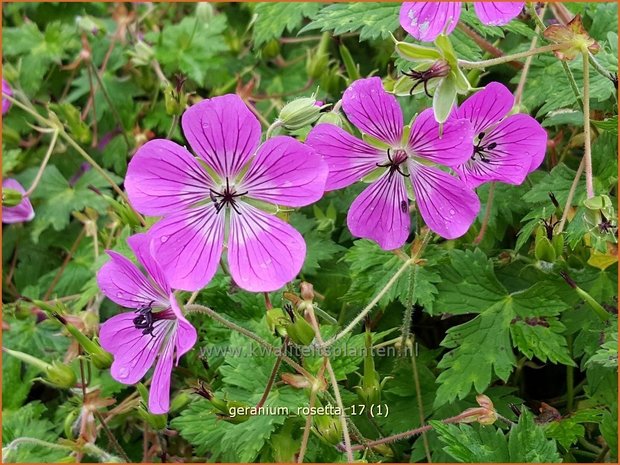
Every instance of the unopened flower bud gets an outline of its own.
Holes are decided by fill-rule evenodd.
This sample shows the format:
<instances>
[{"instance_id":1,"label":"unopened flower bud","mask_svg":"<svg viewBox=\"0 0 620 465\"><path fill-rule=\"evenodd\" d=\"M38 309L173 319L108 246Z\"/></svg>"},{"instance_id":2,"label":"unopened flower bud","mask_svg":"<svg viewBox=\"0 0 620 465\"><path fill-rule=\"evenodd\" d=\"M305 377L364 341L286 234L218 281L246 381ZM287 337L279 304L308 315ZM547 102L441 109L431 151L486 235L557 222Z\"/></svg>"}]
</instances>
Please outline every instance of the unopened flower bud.
<instances>
[{"instance_id":1,"label":"unopened flower bud","mask_svg":"<svg viewBox=\"0 0 620 465\"><path fill-rule=\"evenodd\" d=\"M314 340L315 334L314 330L310 324L300 315L296 314L295 322L286 326L286 330L288 335L293 342L300 345L308 345Z\"/></svg>"},{"instance_id":2,"label":"unopened flower bud","mask_svg":"<svg viewBox=\"0 0 620 465\"><path fill-rule=\"evenodd\" d=\"M272 333L283 337L287 335L286 326L291 323L290 317L286 314L282 308L272 308L266 312L266 321L270 331Z\"/></svg>"},{"instance_id":3,"label":"unopened flower bud","mask_svg":"<svg viewBox=\"0 0 620 465\"><path fill-rule=\"evenodd\" d=\"M342 115L338 112L329 111L329 112L322 113L317 121L317 124L324 124L322 123L332 124L342 128L344 125Z\"/></svg>"},{"instance_id":4,"label":"unopened flower bud","mask_svg":"<svg viewBox=\"0 0 620 465\"><path fill-rule=\"evenodd\" d=\"M164 98L165 106L167 114L172 115L180 115L184 112L187 105L188 100L188 96L180 89L170 84L168 84L164 90Z\"/></svg>"},{"instance_id":5,"label":"unopened flower bud","mask_svg":"<svg viewBox=\"0 0 620 465\"><path fill-rule=\"evenodd\" d=\"M316 99L312 97L304 97L292 101L285 105L279 115L279 119L286 130L292 131L297 130L314 123L320 117L320 107L316 106Z\"/></svg>"},{"instance_id":6,"label":"unopened flower bud","mask_svg":"<svg viewBox=\"0 0 620 465\"><path fill-rule=\"evenodd\" d=\"M44 377L42 380L46 383L52 386L64 389L73 387L77 380L75 373L71 367L56 361L48 363L38 358L22 352L3 348L4 352L18 359L27 364L37 368Z\"/></svg>"},{"instance_id":7,"label":"unopened flower bud","mask_svg":"<svg viewBox=\"0 0 620 465\"><path fill-rule=\"evenodd\" d=\"M215 14L215 10L213 6L210 2L201 2L197 3L195 12L197 19L203 22L207 23L213 18Z\"/></svg>"},{"instance_id":8,"label":"unopened flower bud","mask_svg":"<svg viewBox=\"0 0 620 465\"><path fill-rule=\"evenodd\" d=\"M20 204L23 198L22 194L18 191L13 189L3 188L2 191L2 205L5 207L12 207L16 206Z\"/></svg>"},{"instance_id":9,"label":"unopened flower bud","mask_svg":"<svg viewBox=\"0 0 620 465\"><path fill-rule=\"evenodd\" d=\"M324 440L331 445L337 445L342 439L342 426L338 417L331 415L315 415L313 418L315 432Z\"/></svg>"},{"instance_id":10,"label":"unopened flower bud","mask_svg":"<svg viewBox=\"0 0 620 465\"><path fill-rule=\"evenodd\" d=\"M73 325L68 322L61 316L57 314L53 314L63 325L67 330L76 340L90 357L91 360L96 367L100 369L108 369L112 364L113 360L113 356L102 348L96 339L94 340L89 339L86 335Z\"/></svg>"},{"instance_id":11,"label":"unopened flower bud","mask_svg":"<svg viewBox=\"0 0 620 465\"><path fill-rule=\"evenodd\" d=\"M300 294L303 299L307 301L313 301L315 296L312 284L304 281L300 285L300 290L301 290Z\"/></svg>"}]
</instances>

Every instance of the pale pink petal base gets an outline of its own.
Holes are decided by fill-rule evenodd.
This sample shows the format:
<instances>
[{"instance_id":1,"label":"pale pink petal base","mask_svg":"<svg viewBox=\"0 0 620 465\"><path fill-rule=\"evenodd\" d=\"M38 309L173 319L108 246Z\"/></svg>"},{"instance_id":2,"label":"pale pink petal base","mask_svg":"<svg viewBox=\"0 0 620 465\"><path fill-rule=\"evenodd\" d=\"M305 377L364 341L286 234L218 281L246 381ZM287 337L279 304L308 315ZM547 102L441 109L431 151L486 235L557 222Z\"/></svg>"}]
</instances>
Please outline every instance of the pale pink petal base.
<instances>
[{"instance_id":1,"label":"pale pink petal base","mask_svg":"<svg viewBox=\"0 0 620 465\"><path fill-rule=\"evenodd\" d=\"M347 218L348 228L354 236L371 239L378 243L383 250L392 250L398 248L404 244L409 234L410 222L409 204L403 176L396 172L391 174L388 171L368 187L355 199L350 208Z\"/></svg>"}]
</instances>

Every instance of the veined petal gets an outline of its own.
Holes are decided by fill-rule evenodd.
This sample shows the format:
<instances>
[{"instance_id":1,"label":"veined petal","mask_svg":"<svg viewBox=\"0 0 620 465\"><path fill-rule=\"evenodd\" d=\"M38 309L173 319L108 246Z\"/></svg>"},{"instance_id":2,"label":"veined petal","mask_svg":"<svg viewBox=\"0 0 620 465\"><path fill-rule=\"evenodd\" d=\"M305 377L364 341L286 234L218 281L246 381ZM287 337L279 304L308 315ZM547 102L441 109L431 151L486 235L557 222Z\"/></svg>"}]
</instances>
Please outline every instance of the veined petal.
<instances>
[{"instance_id":1,"label":"veined petal","mask_svg":"<svg viewBox=\"0 0 620 465\"><path fill-rule=\"evenodd\" d=\"M325 163L319 154L309 146L287 136L278 136L268 140L259 148L257 154L252 160L248 171L243 178L239 189L247 192L247 197L253 198L280 205L299 207L308 205L320 199L323 195L328 171Z\"/></svg>"},{"instance_id":2,"label":"veined petal","mask_svg":"<svg viewBox=\"0 0 620 465\"><path fill-rule=\"evenodd\" d=\"M409 203L403 176L396 172L390 173L387 169L385 174L371 184L355 199L350 208L347 218L348 228L354 236L370 239L378 243L383 250L392 250L404 245L409 234L410 222Z\"/></svg>"},{"instance_id":3,"label":"veined petal","mask_svg":"<svg viewBox=\"0 0 620 465\"><path fill-rule=\"evenodd\" d=\"M480 209L480 202L474 191L470 189L459 179L434 167L429 167L410 160L409 167L418 209L427 226L434 232L447 239L455 239L465 234L475 219Z\"/></svg>"},{"instance_id":4,"label":"veined petal","mask_svg":"<svg viewBox=\"0 0 620 465\"><path fill-rule=\"evenodd\" d=\"M400 12L400 24L405 30L415 38L421 41L431 42L437 38L442 33L449 34L453 31L457 24L460 16L461 2L404 2L401 7Z\"/></svg>"},{"instance_id":5,"label":"veined petal","mask_svg":"<svg viewBox=\"0 0 620 465\"><path fill-rule=\"evenodd\" d=\"M471 123L465 119L451 118L441 126L435 119L432 107L420 113L413 123L409 137L409 147L414 155L450 167L456 166L463 163L470 158L473 152L473 129Z\"/></svg>"},{"instance_id":6,"label":"veined petal","mask_svg":"<svg viewBox=\"0 0 620 465\"><path fill-rule=\"evenodd\" d=\"M224 234L224 211L217 213L213 202L203 206L172 214L162 219L151 228L148 233L152 240L151 247L157 261L163 269L171 288L191 291L198 290L204 287L216 272L223 248Z\"/></svg>"},{"instance_id":7,"label":"veined petal","mask_svg":"<svg viewBox=\"0 0 620 465\"><path fill-rule=\"evenodd\" d=\"M403 128L403 118L401 109L395 97L384 90L381 79L377 77L355 80L343 94L342 107L348 119L363 132L389 144L400 144Z\"/></svg>"},{"instance_id":8,"label":"veined petal","mask_svg":"<svg viewBox=\"0 0 620 465\"><path fill-rule=\"evenodd\" d=\"M208 197L212 182L204 169L192 155L186 149L175 143L164 139L157 139L148 142L140 148L132 158L128 166L125 185L129 199L133 207L143 214L158 216L177 211Z\"/></svg>"},{"instance_id":9,"label":"veined petal","mask_svg":"<svg viewBox=\"0 0 620 465\"><path fill-rule=\"evenodd\" d=\"M180 357L186 353L195 345L197 338L197 331L185 317L173 293L171 291L170 298L171 308L178 320L178 324L176 332L176 359L177 365Z\"/></svg>"},{"instance_id":10,"label":"veined petal","mask_svg":"<svg viewBox=\"0 0 620 465\"><path fill-rule=\"evenodd\" d=\"M204 100L188 108L182 116L182 125L184 134L193 150L214 170L222 177L235 177L254 153L260 141L261 135L261 129L259 121L246 105L240 97L234 94L230 94Z\"/></svg>"},{"instance_id":11,"label":"veined petal","mask_svg":"<svg viewBox=\"0 0 620 465\"><path fill-rule=\"evenodd\" d=\"M114 359L111 369L111 375L118 381L125 384L133 384L139 381L147 372L152 365L161 348L162 344L168 336L176 320L162 318L154 321L152 334L143 334L143 330L135 327L133 320L137 314L132 312L125 312L111 318L101 325L99 337L101 345L104 349L114 355Z\"/></svg>"},{"instance_id":12,"label":"veined petal","mask_svg":"<svg viewBox=\"0 0 620 465\"><path fill-rule=\"evenodd\" d=\"M319 124L310 131L305 143L315 149L326 161L329 172L325 188L326 191L338 189L348 186L361 179L377 168L377 164L386 162L386 153L353 136L339 127L331 124Z\"/></svg>"},{"instance_id":13,"label":"veined petal","mask_svg":"<svg viewBox=\"0 0 620 465\"><path fill-rule=\"evenodd\" d=\"M97 274L97 280L99 287L106 297L123 307L136 309L143 306L148 306L154 303L164 307L168 307L167 296L160 290L155 287L153 282L146 278L144 274L139 270L137 266L124 256L108 249L107 253L111 259L101 267Z\"/></svg>"},{"instance_id":14,"label":"veined petal","mask_svg":"<svg viewBox=\"0 0 620 465\"><path fill-rule=\"evenodd\" d=\"M525 2L474 2L474 7L477 15L483 24L488 25L496 25L496 26L508 24L513 19L519 15L523 9Z\"/></svg>"},{"instance_id":15,"label":"veined petal","mask_svg":"<svg viewBox=\"0 0 620 465\"><path fill-rule=\"evenodd\" d=\"M485 182L496 181L518 185L522 183L527 175L540 166L545 156L547 139L547 133L537 121L529 115L517 114L508 117L482 138L481 146L487 147L491 144L495 144L493 149L484 152L484 160L477 156L456 169L469 187L476 187Z\"/></svg>"},{"instance_id":16,"label":"veined petal","mask_svg":"<svg viewBox=\"0 0 620 465\"><path fill-rule=\"evenodd\" d=\"M240 213L231 212L230 233L228 240L228 263L231 276L237 285L246 290L254 292L267 292L279 289L295 278L301 269L306 255L306 247L303 237L294 228L275 216L271 215L243 202L237 202Z\"/></svg>"},{"instance_id":17,"label":"veined petal","mask_svg":"<svg viewBox=\"0 0 620 465\"><path fill-rule=\"evenodd\" d=\"M170 407L170 389L175 345L178 334L171 334L166 342L158 358L151 382L149 394L148 408L151 413L156 414L163 414L167 413Z\"/></svg>"},{"instance_id":18,"label":"veined petal","mask_svg":"<svg viewBox=\"0 0 620 465\"><path fill-rule=\"evenodd\" d=\"M18 223L30 221L34 218L35 213L30 200L28 197L23 197L20 203L13 207L2 207L2 222L7 224L14 223ZM3 180L2 187L20 192L22 195L26 192L22 185L16 180L8 177L7 179Z\"/></svg>"},{"instance_id":19,"label":"veined petal","mask_svg":"<svg viewBox=\"0 0 620 465\"><path fill-rule=\"evenodd\" d=\"M479 91L464 101L460 107L454 113L454 117L468 119L473 125L474 135L478 135L489 127L498 123L510 112L514 104L514 97L510 91L503 85L497 82L491 82L483 90Z\"/></svg>"},{"instance_id":20,"label":"veined petal","mask_svg":"<svg viewBox=\"0 0 620 465\"><path fill-rule=\"evenodd\" d=\"M151 246L150 248L151 238L145 233L138 233L127 238L127 242L134 253L139 263L147 270L148 274L160 288L164 294L169 294L171 289L165 276L165 274L151 253Z\"/></svg>"}]
</instances>

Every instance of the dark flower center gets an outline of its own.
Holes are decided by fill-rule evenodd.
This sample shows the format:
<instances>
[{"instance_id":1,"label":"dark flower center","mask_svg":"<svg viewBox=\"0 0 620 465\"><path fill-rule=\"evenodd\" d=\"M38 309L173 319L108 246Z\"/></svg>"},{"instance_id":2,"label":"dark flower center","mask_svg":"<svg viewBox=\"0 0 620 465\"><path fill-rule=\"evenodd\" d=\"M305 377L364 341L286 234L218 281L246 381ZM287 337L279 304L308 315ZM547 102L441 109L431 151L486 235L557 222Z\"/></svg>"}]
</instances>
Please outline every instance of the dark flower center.
<instances>
[{"instance_id":1,"label":"dark flower center","mask_svg":"<svg viewBox=\"0 0 620 465\"><path fill-rule=\"evenodd\" d=\"M389 167L391 176L395 171L405 177L409 177L409 174L404 173L399 166L407 160L407 154L404 150L400 149L393 150L388 148L387 152L388 162L383 164L376 163L378 167Z\"/></svg>"},{"instance_id":2,"label":"dark flower center","mask_svg":"<svg viewBox=\"0 0 620 465\"><path fill-rule=\"evenodd\" d=\"M599 231L603 234L610 233L608 232L613 232L616 227L611 220L609 220L601 211L601 221L599 225Z\"/></svg>"},{"instance_id":3,"label":"dark flower center","mask_svg":"<svg viewBox=\"0 0 620 465\"><path fill-rule=\"evenodd\" d=\"M246 192L237 193L234 187L235 186L231 187L228 178L226 178L226 186L219 192L210 188L210 197L215 206L217 214L227 205L228 205L232 208L239 214L241 213L236 204L237 198L247 194L247 190Z\"/></svg>"},{"instance_id":4,"label":"dark flower center","mask_svg":"<svg viewBox=\"0 0 620 465\"><path fill-rule=\"evenodd\" d=\"M425 94L429 97L432 97L428 90L428 82L432 79L446 77L450 71L450 67L448 63L444 61L437 61L428 69L424 71L409 70L408 72L404 72L402 73L410 78L415 82L409 92L410 96L413 95L414 90L421 84L423 85Z\"/></svg>"},{"instance_id":5,"label":"dark flower center","mask_svg":"<svg viewBox=\"0 0 620 465\"><path fill-rule=\"evenodd\" d=\"M155 303L152 300L148 305L144 305L140 307L135 311L139 315L133 319L133 324L136 329L142 329L142 335L150 334L154 338L153 330L154 331L155 316L152 312L152 305Z\"/></svg>"},{"instance_id":6,"label":"dark flower center","mask_svg":"<svg viewBox=\"0 0 620 465\"><path fill-rule=\"evenodd\" d=\"M483 140L486 132L481 132L478 136L478 142L474 148L474 152L471 158L473 160L479 160L483 162L488 162L488 152L496 148L498 143L493 142L487 145L483 145Z\"/></svg>"}]
</instances>

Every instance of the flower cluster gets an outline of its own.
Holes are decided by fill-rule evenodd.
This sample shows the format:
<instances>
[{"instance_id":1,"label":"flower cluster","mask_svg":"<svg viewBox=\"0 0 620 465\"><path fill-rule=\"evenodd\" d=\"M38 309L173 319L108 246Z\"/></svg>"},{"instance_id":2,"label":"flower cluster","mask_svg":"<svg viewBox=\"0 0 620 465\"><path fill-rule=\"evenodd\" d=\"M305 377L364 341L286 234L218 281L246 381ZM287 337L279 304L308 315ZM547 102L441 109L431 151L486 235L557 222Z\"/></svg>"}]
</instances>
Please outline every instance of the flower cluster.
<instances>
[{"instance_id":1,"label":"flower cluster","mask_svg":"<svg viewBox=\"0 0 620 465\"><path fill-rule=\"evenodd\" d=\"M196 343L196 331L184 316L174 290L198 291L208 284L223 260L233 281L241 288L255 293L278 290L297 276L305 259L306 247L303 236L278 215L286 210L313 204L326 192L343 188L363 179L371 184L355 199L348 213L347 224L353 236L371 239L387 250L399 248L407 241L414 204L428 227L443 238L454 239L466 233L478 214L480 203L474 189L483 182L498 181L518 184L543 161L547 134L531 116L510 114L514 103L509 90L495 82L463 102L442 125L437 123L430 108L421 112L408 126L395 96L384 91L381 79L375 77L354 81L344 94L341 106L349 121L363 134L360 139L334 124L318 123L303 143L289 136L274 136L261 144L261 125L247 105L236 95L226 95L201 101L186 110L181 121L184 134L193 152L171 141L160 139L149 141L136 152L129 165L125 185L131 205L140 213L161 218L146 232L129 237L129 244L146 274L125 257L109 250L110 260L98 273L98 283L104 294L119 305L135 310L112 317L101 327L101 344L115 356L111 375L122 383L136 383L155 364L148 409L155 414L168 411L170 378L173 364Z\"/></svg>"},{"instance_id":2,"label":"flower cluster","mask_svg":"<svg viewBox=\"0 0 620 465\"><path fill-rule=\"evenodd\" d=\"M449 34L456 28L461 12L461 2L403 2L400 12L400 25L417 40L429 42L433 41L441 34ZM477 15L483 24L497 26L506 24L519 15L523 8L525 2L474 2L474 8Z\"/></svg>"}]
</instances>

